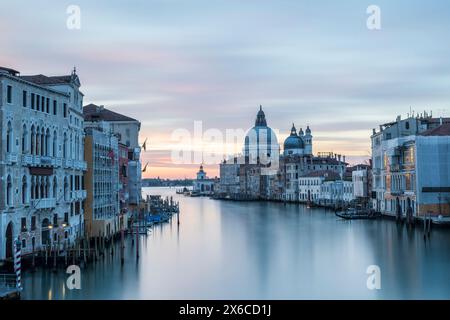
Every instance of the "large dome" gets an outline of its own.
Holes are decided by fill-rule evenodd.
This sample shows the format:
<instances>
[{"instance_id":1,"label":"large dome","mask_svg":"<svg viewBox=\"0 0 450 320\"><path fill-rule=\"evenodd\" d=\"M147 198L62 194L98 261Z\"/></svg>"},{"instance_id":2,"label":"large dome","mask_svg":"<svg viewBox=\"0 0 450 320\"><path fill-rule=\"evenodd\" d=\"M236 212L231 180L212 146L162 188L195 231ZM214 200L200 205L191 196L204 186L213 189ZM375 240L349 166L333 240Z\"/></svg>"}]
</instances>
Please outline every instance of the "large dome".
<instances>
[{"instance_id":1,"label":"large dome","mask_svg":"<svg viewBox=\"0 0 450 320\"><path fill-rule=\"evenodd\" d=\"M261 106L259 111L255 122L255 126L248 131L245 137L244 146L244 153L245 157L252 161L269 159L274 156L279 157L279 148L277 138L274 131L269 127L267 125L266 118Z\"/></svg>"},{"instance_id":2,"label":"large dome","mask_svg":"<svg viewBox=\"0 0 450 320\"><path fill-rule=\"evenodd\" d=\"M295 127L293 123L290 136L287 137L284 142L284 153L285 155L290 154L299 154L303 153L303 150L305 146L303 139L297 133Z\"/></svg>"}]
</instances>

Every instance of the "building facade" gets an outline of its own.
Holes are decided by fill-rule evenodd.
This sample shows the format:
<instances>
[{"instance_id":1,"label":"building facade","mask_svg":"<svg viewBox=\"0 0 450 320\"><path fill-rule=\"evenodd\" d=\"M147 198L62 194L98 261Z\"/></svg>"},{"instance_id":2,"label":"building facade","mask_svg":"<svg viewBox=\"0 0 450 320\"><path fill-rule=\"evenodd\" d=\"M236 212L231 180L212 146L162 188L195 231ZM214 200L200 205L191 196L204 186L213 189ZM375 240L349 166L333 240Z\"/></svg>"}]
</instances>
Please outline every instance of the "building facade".
<instances>
[{"instance_id":1,"label":"building facade","mask_svg":"<svg viewBox=\"0 0 450 320\"><path fill-rule=\"evenodd\" d=\"M128 198L127 203L128 207L126 219L130 219L132 215L137 214L142 197L142 170L140 158L141 154L141 148L139 144L139 135L141 124L138 120L132 118L118 113L108 109L101 105L90 104L83 107L83 111L86 125L93 125L100 121L106 122L109 124L111 131L117 138L119 143L128 147L127 175L127 192Z\"/></svg>"},{"instance_id":2,"label":"building facade","mask_svg":"<svg viewBox=\"0 0 450 320\"><path fill-rule=\"evenodd\" d=\"M86 169L84 158L83 140L84 136L82 111L83 95L79 89L81 84L75 70L69 75L48 77L44 75L22 76L17 71L6 68L0 68L0 127L2 134L0 149L0 170L2 179L0 181L0 260L12 259L12 242L19 238L22 243L22 254L28 254L45 246L57 243L71 245L77 239L84 236L83 203L86 197L84 186L83 174Z\"/></svg>"},{"instance_id":3,"label":"building facade","mask_svg":"<svg viewBox=\"0 0 450 320\"><path fill-rule=\"evenodd\" d=\"M85 158L87 162L87 170L85 174L85 185L87 192L87 199L85 207L85 220L86 232L89 237L105 237L109 238L120 230L120 198L119 191L120 187L119 178L119 146L117 137L112 134L109 124L101 121L85 128L86 135L85 140Z\"/></svg>"},{"instance_id":4,"label":"building facade","mask_svg":"<svg viewBox=\"0 0 450 320\"><path fill-rule=\"evenodd\" d=\"M372 145L373 181L372 194L372 205L375 210L384 214L400 217L420 217L426 214L437 215L450 215L448 208L449 187L448 174L450 167L447 151L449 147L447 127L450 123L450 119L439 119L425 113L403 119L399 116L394 122L381 125L378 132L374 131L371 137Z\"/></svg>"}]
</instances>

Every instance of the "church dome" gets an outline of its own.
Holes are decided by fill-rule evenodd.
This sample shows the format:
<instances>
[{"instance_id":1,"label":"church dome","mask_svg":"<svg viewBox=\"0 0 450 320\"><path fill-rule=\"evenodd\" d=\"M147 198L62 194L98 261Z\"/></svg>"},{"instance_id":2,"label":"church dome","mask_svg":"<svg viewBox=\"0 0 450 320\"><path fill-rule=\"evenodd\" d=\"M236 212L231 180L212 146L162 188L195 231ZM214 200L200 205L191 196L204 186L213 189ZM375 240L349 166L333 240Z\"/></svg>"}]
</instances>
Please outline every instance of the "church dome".
<instances>
[{"instance_id":1,"label":"church dome","mask_svg":"<svg viewBox=\"0 0 450 320\"><path fill-rule=\"evenodd\" d=\"M279 155L279 148L277 138L274 131L269 127L267 126L267 122L261 105L259 111L258 111L255 123L255 126L248 131L245 137L244 146L244 155L251 160L255 161L259 158L260 159L264 158L268 159L271 157Z\"/></svg>"},{"instance_id":2,"label":"church dome","mask_svg":"<svg viewBox=\"0 0 450 320\"><path fill-rule=\"evenodd\" d=\"M284 150L303 149L304 147L304 143L303 139L299 136L297 134L295 127L293 123L290 136L286 138L286 139L284 142Z\"/></svg>"},{"instance_id":3,"label":"church dome","mask_svg":"<svg viewBox=\"0 0 450 320\"><path fill-rule=\"evenodd\" d=\"M293 123L290 136L288 136L284 142L284 153L282 153L286 156L293 155L303 155L305 152L305 142L302 137L297 134L295 127Z\"/></svg>"}]
</instances>

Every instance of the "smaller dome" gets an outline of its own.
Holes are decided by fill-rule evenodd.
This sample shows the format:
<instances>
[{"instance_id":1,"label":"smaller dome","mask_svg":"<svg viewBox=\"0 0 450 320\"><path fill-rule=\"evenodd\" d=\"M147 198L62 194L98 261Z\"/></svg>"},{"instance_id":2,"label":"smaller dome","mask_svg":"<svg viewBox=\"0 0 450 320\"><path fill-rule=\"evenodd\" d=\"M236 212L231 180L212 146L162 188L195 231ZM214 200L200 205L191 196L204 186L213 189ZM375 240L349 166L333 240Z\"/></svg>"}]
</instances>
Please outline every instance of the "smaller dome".
<instances>
[{"instance_id":1,"label":"smaller dome","mask_svg":"<svg viewBox=\"0 0 450 320\"><path fill-rule=\"evenodd\" d=\"M308 134L311 134L311 130L309 126L310 125L308 125L305 131L307 135Z\"/></svg>"},{"instance_id":2,"label":"smaller dome","mask_svg":"<svg viewBox=\"0 0 450 320\"><path fill-rule=\"evenodd\" d=\"M286 139L284 142L284 150L302 149L304 148L304 144L303 139L299 136L297 134L295 127L293 123L290 136L286 138Z\"/></svg>"},{"instance_id":3,"label":"smaller dome","mask_svg":"<svg viewBox=\"0 0 450 320\"><path fill-rule=\"evenodd\" d=\"M299 131L299 136L303 136L304 134L303 130L301 127Z\"/></svg>"}]
</instances>

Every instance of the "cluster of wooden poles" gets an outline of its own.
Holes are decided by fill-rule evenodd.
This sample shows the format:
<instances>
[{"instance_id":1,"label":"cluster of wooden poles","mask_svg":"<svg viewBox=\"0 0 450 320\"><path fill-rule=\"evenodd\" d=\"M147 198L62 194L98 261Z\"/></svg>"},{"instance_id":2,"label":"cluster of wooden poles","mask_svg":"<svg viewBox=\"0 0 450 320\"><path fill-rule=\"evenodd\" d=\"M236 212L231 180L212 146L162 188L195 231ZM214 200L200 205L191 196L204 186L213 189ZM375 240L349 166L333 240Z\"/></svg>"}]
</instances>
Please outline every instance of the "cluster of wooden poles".
<instances>
[{"instance_id":1,"label":"cluster of wooden poles","mask_svg":"<svg viewBox=\"0 0 450 320\"><path fill-rule=\"evenodd\" d=\"M58 243L54 245L49 245L37 252L31 253L31 268L34 269L37 264L45 267L52 268L55 272L58 267L67 267L70 265L85 265L88 263L104 258L107 254L114 255L115 246L113 242L119 238L121 242L120 247L120 252L121 264L123 264L125 259L124 255L125 243L125 233L123 229L120 233L110 237L100 236L89 239L85 238L77 240L74 244L70 245L66 242L62 245ZM137 243L136 248L136 257L139 258L138 238L140 234L136 233L136 242L133 235L132 244Z\"/></svg>"}]
</instances>

